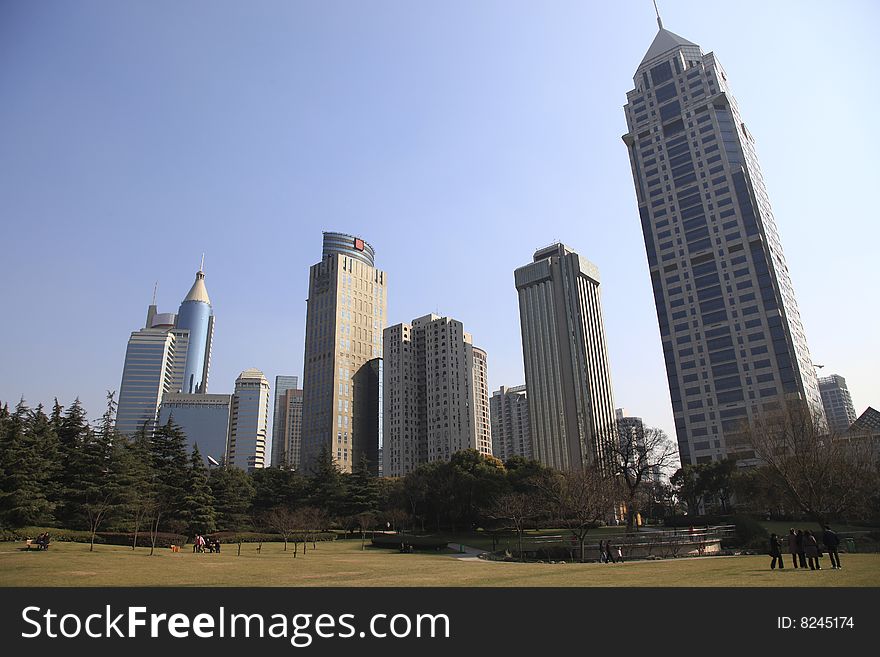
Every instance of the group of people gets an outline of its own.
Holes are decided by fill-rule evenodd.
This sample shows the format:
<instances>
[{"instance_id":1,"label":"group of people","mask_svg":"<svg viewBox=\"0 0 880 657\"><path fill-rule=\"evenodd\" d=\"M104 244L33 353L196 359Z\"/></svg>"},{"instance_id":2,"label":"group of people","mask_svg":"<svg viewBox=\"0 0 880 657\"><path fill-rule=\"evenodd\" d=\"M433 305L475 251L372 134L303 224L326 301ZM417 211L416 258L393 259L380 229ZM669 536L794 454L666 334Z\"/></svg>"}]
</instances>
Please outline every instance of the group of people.
<instances>
[{"instance_id":1,"label":"group of people","mask_svg":"<svg viewBox=\"0 0 880 657\"><path fill-rule=\"evenodd\" d=\"M610 563L623 562L623 558L622 551L620 546L612 546L610 541L599 541L599 563Z\"/></svg>"},{"instance_id":2,"label":"group of people","mask_svg":"<svg viewBox=\"0 0 880 657\"><path fill-rule=\"evenodd\" d=\"M820 570L821 566L819 560L823 555L822 549L816 536L809 530L803 530L790 528L788 538L788 550L791 555L793 567L805 569L809 566L810 570ZM821 541L830 558L832 569L841 569L838 550L840 539L836 532L826 525L823 532ZM784 563L782 555L782 546L780 538L775 533L770 536L769 544L770 548L769 553L771 557L771 569L775 569L778 562L779 569L784 569Z\"/></svg>"},{"instance_id":3,"label":"group of people","mask_svg":"<svg viewBox=\"0 0 880 657\"><path fill-rule=\"evenodd\" d=\"M220 543L219 539L207 537L200 535L196 535L193 542L193 553L220 553Z\"/></svg>"},{"instance_id":4,"label":"group of people","mask_svg":"<svg viewBox=\"0 0 880 657\"><path fill-rule=\"evenodd\" d=\"M33 542L37 545L37 550L47 550L49 546L50 542L50 537L49 532L44 532L39 535Z\"/></svg>"}]
</instances>

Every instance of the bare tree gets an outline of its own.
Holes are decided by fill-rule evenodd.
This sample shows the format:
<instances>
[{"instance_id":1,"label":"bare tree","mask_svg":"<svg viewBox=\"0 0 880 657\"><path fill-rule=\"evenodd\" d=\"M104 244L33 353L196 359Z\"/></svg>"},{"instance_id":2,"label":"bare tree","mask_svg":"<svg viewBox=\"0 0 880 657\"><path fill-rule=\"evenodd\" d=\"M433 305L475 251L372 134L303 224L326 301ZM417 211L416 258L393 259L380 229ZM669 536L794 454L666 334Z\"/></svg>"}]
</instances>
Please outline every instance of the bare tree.
<instances>
[{"instance_id":1,"label":"bare tree","mask_svg":"<svg viewBox=\"0 0 880 657\"><path fill-rule=\"evenodd\" d=\"M271 509L264 515L263 520L264 524L281 535L284 543L284 551L286 552L288 548L288 542L290 537L298 527L299 521L297 514L287 507L278 506Z\"/></svg>"},{"instance_id":2,"label":"bare tree","mask_svg":"<svg viewBox=\"0 0 880 657\"><path fill-rule=\"evenodd\" d=\"M645 427L641 423L621 427L619 439L608 447L609 456L608 463L610 472L616 479L623 499L626 505L626 522L627 532L636 528L636 519L643 501L656 479L678 461L678 448L662 429L651 427Z\"/></svg>"},{"instance_id":3,"label":"bare tree","mask_svg":"<svg viewBox=\"0 0 880 657\"><path fill-rule=\"evenodd\" d=\"M859 515L877 484L876 454L870 436L825 434L822 421L801 403L788 402L777 411L760 417L747 427L748 442L764 465L759 471L774 482L786 495L797 509L824 525L830 516Z\"/></svg>"},{"instance_id":4,"label":"bare tree","mask_svg":"<svg viewBox=\"0 0 880 657\"><path fill-rule=\"evenodd\" d=\"M365 550L365 537L366 531L375 527L376 521L376 516L371 512L368 511L357 514L356 521L361 534L361 549Z\"/></svg>"},{"instance_id":5,"label":"bare tree","mask_svg":"<svg viewBox=\"0 0 880 657\"><path fill-rule=\"evenodd\" d=\"M581 561L585 561L585 540L589 531L613 514L616 496L612 480L601 472L598 467L590 465L581 470L560 472L541 487L548 504L548 511L576 538L580 545Z\"/></svg>"},{"instance_id":6,"label":"bare tree","mask_svg":"<svg viewBox=\"0 0 880 657\"><path fill-rule=\"evenodd\" d=\"M485 510L487 517L496 520L509 520L513 525L517 533L520 561L524 560L523 545L523 538L526 522L540 514L540 505L534 494L519 492L501 495Z\"/></svg>"}]
</instances>

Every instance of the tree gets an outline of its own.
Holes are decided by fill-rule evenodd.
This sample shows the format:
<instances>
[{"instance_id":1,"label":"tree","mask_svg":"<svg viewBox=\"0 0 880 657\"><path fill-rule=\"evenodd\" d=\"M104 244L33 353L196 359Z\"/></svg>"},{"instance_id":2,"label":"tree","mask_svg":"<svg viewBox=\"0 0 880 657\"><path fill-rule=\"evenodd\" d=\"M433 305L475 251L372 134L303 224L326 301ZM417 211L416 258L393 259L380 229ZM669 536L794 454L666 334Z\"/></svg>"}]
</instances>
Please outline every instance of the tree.
<instances>
[{"instance_id":1,"label":"tree","mask_svg":"<svg viewBox=\"0 0 880 657\"><path fill-rule=\"evenodd\" d=\"M578 541L580 548L581 561L585 561L585 542L587 534L612 514L616 496L613 490L613 482L594 465L588 465L580 470L559 472L551 481L549 487L542 491L548 506L548 510L563 526L567 528Z\"/></svg>"},{"instance_id":2,"label":"tree","mask_svg":"<svg viewBox=\"0 0 880 657\"><path fill-rule=\"evenodd\" d=\"M16 526L51 523L55 503L49 499L53 467L57 458L57 437L41 407L31 412L22 399L11 416L7 410L0 414L0 521Z\"/></svg>"},{"instance_id":3,"label":"tree","mask_svg":"<svg viewBox=\"0 0 880 657\"><path fill-rule=\"evenodd\" d=\"M322 446L316 459L313 463L309 491L309 505L323 509L329 514L334 516L342 513L345 494L345 490L341 471L336 463L328 446Z\"/></svg>"},{"instance_id":4,"label":"tree","mask_svg":"<svg viewBox=\"0 0 880 657\"><path fill-rule=\"evenodd\" d=\"M181 427L173 421L172 416L165 424L157 427L150 442L151 461L154 471L155 501L161 508L161 515L167 518L166 523L168 529L175 531L184 530L183 522L188 476L186 445L186 437Z\"/></svg>"},{"instance_id":5,"label":"tree","mask_svg":"<svg viewBox=\"0 0 880 657\"><path fill-rule=\"evenodd\" d=\"M793 505L803 513L824 525L830 517L846 514L855 517L867 513L866 503L877 488L877 459L871 437L855 434L842 436L824 433L824 423L802 403L786 402L775 412L758 417L747 429L748 442L764 466L760 471L778 486Z\"/></svg>"},{"instance_id":6,"label":"tree","mask_svg":"<svg viewBox=\"0 0 880 657\"><path fill-rule=\"evenodd\" d=\"M699 515L703 499L709 489L709 474L705 464L686 464L670 477L670 483L678 499L685 503L688 514L694 516Z\"/></svg>"},{"instance_id":7,"label":"tree","mask_svg":"<svg viewBox=\"0 0 880 657\"><path fill-rule=\"evenodd\" d=\"M653 481L656 474L662 473L678 460L678 449L662 429L640 425L622 427L620 438L608 447L609 455L608 461L610 473L617 478L626 506L626 523L627 531L632 531L636 524L635 520L647 489Z\"/></svg>"},{"instance_id":8,"label":"tree","mask_svg":"<svg viewBox=\"0 0 880 657\"><path fill-rule=\"evenodd\" d=\"M364 513L376 514L378 510L378 501L379 493L377 479L371 474L366 456L362 456L359 462L355 464L351 474L346 480L347 493L345 499L346 512L350 515L357 516Z\"/></svg>"},{"instance_id":9,"label":"tree","mask_svg":"<svg viewBox=\"0 0 880 657\"><path fill-rule=\"evenodd\" d=\"M187 530L189 537L214 531L216 524L216 514L214 508L214 499L208 484L208 473L197 445L195 445L190 460L190 466L187 475L186 494L184 500L184 512L183 517L187 524Z\"/></svg>"},{"instance_id":10,"label":"tree","mask_svg":"<svg viewBox=\"0 0 880 657\"><path fill-rule=\"evenodd\" d=\"M155 485L155 473L152 463L150 448L150 441L143 427L131 440L124 441L120 457L124 463L125 481L125 510L133 531L132 550L136 549L140 530L143 525L152 515L153 511L157 504Z\"/></svg>"},{"instance_id":11,"label":"tree","mask_svg":"<svg viewBox=\"0 0 880 657\"><path fill-rule=\"evenodd\" d=\"M215 501L216 521L218 529L222 531L241 531L249 525L249 514L251 503L255 493L251 479L245 471L233 466L226 466L211 469L208 482Z\"/></svg>"},{"instance_id":12,"label":"tree","mask_svg":"<svg viewBox=\"0 0 880 657\"><path fill-rule=\"evenodd\" d=\"M501 495L486 510L486 515L491 518L499 520L509 520L513 525L517 533L520 561L524 560L523 539L526 521L536 516L541 511L535 493L514 492Z\"/></svg>"},{"instance_id":13,"label":"tree","mask_svg":"<svg viewBox=\"0 0 880 657\"><path fill-rule=\"evenodd\" d=\"M263 523L268 527L279 533L282 537L284 544L284 551L286 552L288 548L288 541L290 537L296 530L300 528L301 520L301 516L286 506L278 506L264 513L263 519Z\"/></svg>"}]
</instances>

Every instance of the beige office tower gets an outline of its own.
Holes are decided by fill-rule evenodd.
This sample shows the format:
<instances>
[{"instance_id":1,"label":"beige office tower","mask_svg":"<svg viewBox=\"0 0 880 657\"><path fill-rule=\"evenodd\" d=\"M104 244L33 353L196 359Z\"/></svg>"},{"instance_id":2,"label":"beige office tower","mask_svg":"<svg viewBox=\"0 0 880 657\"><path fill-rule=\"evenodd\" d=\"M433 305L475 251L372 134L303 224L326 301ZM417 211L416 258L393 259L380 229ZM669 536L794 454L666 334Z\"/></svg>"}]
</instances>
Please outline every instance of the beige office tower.
<instances>
[{"instance_id":1,"label":"beige office tower","mask_svg":"<svg viewBox=\"0 0 880 657\"><path fill-rule=\"evenodd\" d=\"M493 455L505 462L515 456L521 456L527 459L532 459L532 451L529 420L528 399L525 385L511 387L501 386L499 390L495 391L490 400L491 433L493 448Z\"/></svg>"},{"instance_id":2,"label":"beige office tower","mask_svg":"<svg viewBox=\"0 0 880 657\"><path fill-rule=\"evenodd\" d=\"M251 471L265 467L265 453L268 424L270 389L269 382L261 370L251 368L242 372L236 380L232 404L231 417L226 459L227 464Z\"/></svg>"},{"instance_id":3,"label":"beige office tower","mask_svg":"<svg viewBox=\"0 0 880 657\"><path fill-rule=\"evenodd\" d=\"M361 238L345 234L325 232L323 236L323 256L321 261L311 267L307 308L304 368L301 469L308 473L322 448L328 449L342 471L347 472L365 456L372 471L378 470L379 420L377 410L374 423L372 415L378 406L379 392L376 359L382 356L382 332L386 323L387 281L386 273L374 267L374 248Z\"/></svg>"},{"instance_id":4,"label":"beige office tower","mask_svg":"<svg viewBox=\"0 0 880 657\"><path fill-rule=\"evenodd\" d=\"M457 451L473 449L487 455L493 454L489 410L487 364L486 352L473 345L472 336L463 330L463 324L456 320L431 314L416 319L410 324L397 324L386 329L384 339L384 421L383 476L402 477L423 463L448 460Z\"/></svg>"},{"instance_id":5,"label":"beige office tower","mask_svg":"<svg viewBox=\"0 0 880 657\"><path fill-rule=\"evenodd\" d=\"M303 391L294 387L285 390L279 397L276 393L275 404L275 416L273 422L273 467L278 467L286 469L298 470L300 465L302 426L302 415Z\"/></svg>"},{"instance_id":6,"label":"beige office tower","mask_svg":"<svg viewBox=\"0 0 880 657\"><path fill-rule=\"evenodd\" d=\"M560 470L579 469L585 464L597 461L602 468L606 465L607 447L617 440L611 379L599 293L599 274L596 266L564 245L559 243L536 251L532 263L514 271L519 300L522 340L533 452L534 459Z\"/></svg>"}]
</instances>

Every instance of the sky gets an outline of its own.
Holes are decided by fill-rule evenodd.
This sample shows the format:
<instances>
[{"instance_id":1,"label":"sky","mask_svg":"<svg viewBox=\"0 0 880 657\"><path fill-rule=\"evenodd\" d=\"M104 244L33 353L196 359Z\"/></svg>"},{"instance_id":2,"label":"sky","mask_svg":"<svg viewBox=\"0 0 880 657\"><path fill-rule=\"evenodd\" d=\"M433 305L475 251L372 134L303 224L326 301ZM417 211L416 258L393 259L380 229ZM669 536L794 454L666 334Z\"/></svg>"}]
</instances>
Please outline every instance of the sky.
<instances>
[{"instance_id":1,"label":"sky","mask_svg":"<svg viewBox=\"0 0 880 657\"><path fill-rule=\"evenodd\" d=\"M308 267L321 259L321 232L354 232L375 246L377 266L387 272L390 324L435 312L458 319L488 353L491 389L524 382L514 268L530 262L535 249L562 240L598 266L616 405L674 435L671 408L629 161L623 141L625 93L658 28L651 0L528 2L524 0L429 1L82 2L1 0L0 13L0 402L71 403L78 395L93 418L103 413L105 390L118 390L128 335L142 326L157 281L159 312L174 312L190 287L202 255L216 322L209 392L230 393L241 370L260 367L273 384L276 374L302 374ZM866 129L880 104L876 73L880 4L867 0L842 2L741 0L735 3L662 0L664 27L717 53L758 150L814 363L846 378L858 413L880 402L876 245L880 242L877 208L866 201L878 184L879 131Z\"/></svg>"}]
</instances>

